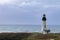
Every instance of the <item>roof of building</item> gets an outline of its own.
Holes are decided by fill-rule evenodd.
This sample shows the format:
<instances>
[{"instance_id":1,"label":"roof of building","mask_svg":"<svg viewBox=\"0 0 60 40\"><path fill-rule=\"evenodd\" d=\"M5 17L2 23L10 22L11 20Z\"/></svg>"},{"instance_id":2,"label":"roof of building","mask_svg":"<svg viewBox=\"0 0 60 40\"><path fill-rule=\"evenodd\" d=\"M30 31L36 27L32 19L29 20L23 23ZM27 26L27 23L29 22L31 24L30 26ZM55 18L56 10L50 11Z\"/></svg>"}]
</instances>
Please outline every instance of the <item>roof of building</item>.
<instances>
[{"instance_id":1,"label":"roof of building","mask_svg":"<svg viewBox=\"0 0 60 40\"><path fill-rule=\"evenodd\" d=\"M47 15L43 14L42 20L46 21L46 16Z\"/></svg>"}]
</instances>

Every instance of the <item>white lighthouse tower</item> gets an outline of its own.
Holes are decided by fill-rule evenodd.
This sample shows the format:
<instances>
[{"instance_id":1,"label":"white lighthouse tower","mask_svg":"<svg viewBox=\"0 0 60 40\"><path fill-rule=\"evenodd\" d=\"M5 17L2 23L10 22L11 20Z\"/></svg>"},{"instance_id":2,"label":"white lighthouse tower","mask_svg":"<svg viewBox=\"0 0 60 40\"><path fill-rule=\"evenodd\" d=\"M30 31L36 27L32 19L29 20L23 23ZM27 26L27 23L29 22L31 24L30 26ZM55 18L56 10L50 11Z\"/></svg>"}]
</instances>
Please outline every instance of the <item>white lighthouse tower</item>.
<instances>
[{"instance_id":1,"label":"white lighthouse tower","mask_svg":"<svg viewBox=\"0 0 60 40\"><path fill-rule=\"evenodd\" d=\"M43 14L42 21L42 32L43 34L47 34L46 23L46 16L47 15Z\"/></svg>"}]
</instances>

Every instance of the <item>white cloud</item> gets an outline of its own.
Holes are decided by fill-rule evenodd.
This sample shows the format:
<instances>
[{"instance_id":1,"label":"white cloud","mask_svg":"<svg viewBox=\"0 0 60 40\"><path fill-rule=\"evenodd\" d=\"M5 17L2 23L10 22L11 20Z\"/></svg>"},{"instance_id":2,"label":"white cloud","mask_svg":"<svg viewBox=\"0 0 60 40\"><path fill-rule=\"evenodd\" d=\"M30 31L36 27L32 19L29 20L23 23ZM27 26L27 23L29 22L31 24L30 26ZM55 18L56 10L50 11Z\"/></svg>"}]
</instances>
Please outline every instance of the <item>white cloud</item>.
<instances>
[{"instance_id":1,"label":"white cloud","mask_svg":"<svg viewBox=\"0 0 60 40\"><path fill-rule=\"evenodd\" d=\"M20 2L18 6L32 6L41 5L41 3L37 2L22 2L21 4Z\"/></svg>"},{"instance_id":2,"label":"white cloud","mask_svg":"<svg viewBox=\"0 0 60 40\"><path fill-rule=\"evenodd\" d=\"M15 2L17 0L0 0L0 5L5 4L9 4Z\"/></svg>"},{"instance_id":3,"label":"white cloud","mask_svg":"<svg viewBox=\"0 0 60 40\"><path fill-rule=\"evenodd\" d=\"M33 0L32 1L26 0L22 1L18 1L14 4L20 7L29 6L33 7L31 6L35 7L34 6L38 7L37 6L45 8L56 7L60 7L60 4L47 4L44 2L33 1Z\"/></svg>"},{"instance_id":4,"label":"white cloud","mask_svg":"<svg viewBox=\"0 0 60 40\"><path fill-rule=\"evenodd\" d=\"M31 6L31 7L34 6L32 7L37 6L45 8L56 7L60 7L60 5L53 5L55 4L51 5L53 4L47 4L43 2L33 1L35 0L29 1L31 0L0 0L0 5L7 4L12 4L14 6L15 4L18 8L19 7Z\"/></svg>"},{"instance_id":5,"label":"white cloud","mask_svg":"<svg viewBox=\"0 0 60 40\"><path fill-rule=\"evenodd\" d=\"M54 7L59 7L60 9L60 5L46 5L48 4L42 6L45 8L49 8Z\"/></svg>"}]
</instances>

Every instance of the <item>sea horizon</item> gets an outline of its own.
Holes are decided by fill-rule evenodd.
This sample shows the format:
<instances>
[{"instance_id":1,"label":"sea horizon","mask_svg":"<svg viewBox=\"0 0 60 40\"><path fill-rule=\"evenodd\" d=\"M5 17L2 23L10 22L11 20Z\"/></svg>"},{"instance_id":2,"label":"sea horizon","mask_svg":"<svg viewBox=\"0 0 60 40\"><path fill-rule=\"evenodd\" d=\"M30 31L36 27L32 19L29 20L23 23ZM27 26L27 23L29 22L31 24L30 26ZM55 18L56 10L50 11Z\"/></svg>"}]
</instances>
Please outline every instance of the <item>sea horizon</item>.
<instances>
[{"instance_id":1,"label":"sea horizon","mask_svg":"<svg viewBox=\"0 0 60 40\"><path fill-rule=\"evenodd\" d=\"M42 25L0 25L0 32L39 32L39 34L42 30ZM48 25L45 27L51 31L51 33L60 33L60 28L59 30L60 26L60 25Z\"/></svg>"}]
</instances>

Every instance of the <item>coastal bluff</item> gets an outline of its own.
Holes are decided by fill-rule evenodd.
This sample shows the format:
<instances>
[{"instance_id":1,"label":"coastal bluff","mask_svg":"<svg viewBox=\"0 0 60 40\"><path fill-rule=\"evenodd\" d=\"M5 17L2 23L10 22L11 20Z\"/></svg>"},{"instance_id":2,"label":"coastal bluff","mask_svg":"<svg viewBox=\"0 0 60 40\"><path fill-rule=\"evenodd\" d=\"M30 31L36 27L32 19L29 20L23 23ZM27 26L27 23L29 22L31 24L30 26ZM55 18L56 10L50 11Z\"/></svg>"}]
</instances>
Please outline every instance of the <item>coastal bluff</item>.
<instances>
[{"instance_id":1,"label":"coastal bluff","mask_svg":"<svg viewBox=\"0 0 60 40\"><path fill-rule=\"evenodd\" d=\"M49 39L60 40L60 33L53 33L47 34L35 33L0 33L0 40L45 40Z\"/></svg>"}]
</instances>

